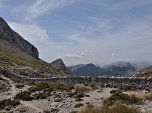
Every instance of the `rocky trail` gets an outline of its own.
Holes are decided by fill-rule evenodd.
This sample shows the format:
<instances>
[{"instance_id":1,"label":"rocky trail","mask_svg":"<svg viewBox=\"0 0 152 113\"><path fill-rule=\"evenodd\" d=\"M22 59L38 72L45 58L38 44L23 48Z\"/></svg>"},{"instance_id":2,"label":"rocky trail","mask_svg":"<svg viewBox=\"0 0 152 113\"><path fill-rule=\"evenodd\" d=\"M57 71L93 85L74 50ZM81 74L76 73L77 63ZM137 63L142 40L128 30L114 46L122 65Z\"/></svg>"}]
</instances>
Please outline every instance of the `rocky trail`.
<instances>
[{"instance_id":1,"label":"rocky trail","mask_svg":"<svg viewBox=\"0 0 152 113\"><path fill-rule=\"evenodd\" d=\"M18 89L17 89L12 80L1 75L1 79L2 77L3 79L8 81L10 83L11 87L11 95L9 95L5 98L7 99L10 98L12 98L18 93L19 93L20 90ZM21 104L34 110L38 112L36 113L41 113L44 111L42 110L41 109L26 101L20 101ZM25 87L21 90L24 91L24 90L28 88L26 87Z\"/></svg>"}]
</instances>

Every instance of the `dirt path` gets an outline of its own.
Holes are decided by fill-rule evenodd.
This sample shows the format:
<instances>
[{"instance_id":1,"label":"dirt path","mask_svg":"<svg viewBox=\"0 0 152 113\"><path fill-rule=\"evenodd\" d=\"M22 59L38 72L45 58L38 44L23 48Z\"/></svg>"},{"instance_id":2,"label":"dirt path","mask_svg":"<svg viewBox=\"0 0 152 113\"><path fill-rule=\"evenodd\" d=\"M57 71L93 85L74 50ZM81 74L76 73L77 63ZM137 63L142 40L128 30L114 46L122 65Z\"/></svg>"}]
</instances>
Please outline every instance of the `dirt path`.
<instances>
[{"instance_id":1,"label":"dirt path","mask_svg":"<svg viewBox=\"0 0 152 113\"><path fill-rule=\"evenodd\" d=\"M14 84L12 80L1 75L1 79L2 78L6 80L10 83L11 87L11 95L10 95L5 99L12 98L18 93L19 93L19 91ZM44 111L42 110L39 108L38 108L32 104L26 101L20 101L21 104L26 106L37 111L38 113L42 113ZM25 89L26 89L26 88L25 87Z\"/></svg>"},{"instance_id":2,"label":"dirt path","mask_svg":"<svg viewBox=\"0 0 152 113\"><path fill-rule=\"evenodd\" d=\"M11 86L11 95L7 96L6 99L11 98L12 98L18 93L14 84L13 85L13 81L8 78L5 77L1 75L1 78L8 81Z\"/></svg>"},{"instance_id":3,"label":"dirt path","mask_svg":"<svg viewBox=\"0 0 152 113\"><path fill-rule=\"evenodd\" d=\"M43 109L42 111L41 109L36 107L32 104L26 101L20 101L21 104L31 108L35 110L39 113L43 113Z\"/></svg>"}]
</instances>

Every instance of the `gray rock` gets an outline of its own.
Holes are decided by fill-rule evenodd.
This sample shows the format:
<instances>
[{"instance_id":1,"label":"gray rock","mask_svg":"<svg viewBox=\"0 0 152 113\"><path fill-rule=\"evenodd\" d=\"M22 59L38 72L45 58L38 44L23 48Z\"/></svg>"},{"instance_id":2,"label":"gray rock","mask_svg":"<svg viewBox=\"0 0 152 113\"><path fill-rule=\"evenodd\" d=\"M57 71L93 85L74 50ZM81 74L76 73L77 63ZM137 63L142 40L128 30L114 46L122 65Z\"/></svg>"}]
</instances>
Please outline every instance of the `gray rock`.
<instances>
[{"instance_id":1,"label":"gray rock","mask_svg":"<svg viewBox=\"0 0 152 113\"><path fill-rule=\"evenodd\" d=\"M72 72L69 70L61 59L58 59L50 63L50 65L56 68L57 69L59 70L57 71L62 71L69 75L72 75Z\"/></svg>"},{"instance_id":2,"label":"gray rock","mask_svg":"<svg viewBox=\"0 0 152 113\"><path fill-rule=\"evenodd\" d=\"M16 47L28 54L32 56L32 57L39 58L39 54L37 48L30 43L22 37L17 33L11 29L4 19L1 17L0 18L0 39L9 43L10 44L11 44Z\"/></svg>"}]
</instances>

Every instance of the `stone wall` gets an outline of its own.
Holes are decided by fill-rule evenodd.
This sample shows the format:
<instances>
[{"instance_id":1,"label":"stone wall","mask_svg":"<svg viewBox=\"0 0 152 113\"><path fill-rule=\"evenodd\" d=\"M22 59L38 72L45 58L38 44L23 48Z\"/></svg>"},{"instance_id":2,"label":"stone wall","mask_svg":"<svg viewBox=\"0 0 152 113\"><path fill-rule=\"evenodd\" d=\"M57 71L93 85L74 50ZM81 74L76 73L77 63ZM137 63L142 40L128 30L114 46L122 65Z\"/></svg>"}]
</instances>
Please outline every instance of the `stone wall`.
<instances>
[{"instance_id":1,"label":"stone wall","mask_svg":"<svg viewBox=\"0 0 152 113\"><path fill-rule=\"evenodd\" d=\"M119 77L114 77L116 78L110 77L76 77L54 78L34 78L22 77L19 75L13 73L5 69L0 69L0 73L13 80L19 82L26 84L40 83L44 82L51 83L57 82L65 84L75 84L79 83L82 84L80 83L91 85L91 84L95 85L99 87L119 87L125 84L127 84L132 87L135 88L141 89L148 88L152 88L152 78L135 78L129 77L131 78Z\"/></svg>"}]
</instances>

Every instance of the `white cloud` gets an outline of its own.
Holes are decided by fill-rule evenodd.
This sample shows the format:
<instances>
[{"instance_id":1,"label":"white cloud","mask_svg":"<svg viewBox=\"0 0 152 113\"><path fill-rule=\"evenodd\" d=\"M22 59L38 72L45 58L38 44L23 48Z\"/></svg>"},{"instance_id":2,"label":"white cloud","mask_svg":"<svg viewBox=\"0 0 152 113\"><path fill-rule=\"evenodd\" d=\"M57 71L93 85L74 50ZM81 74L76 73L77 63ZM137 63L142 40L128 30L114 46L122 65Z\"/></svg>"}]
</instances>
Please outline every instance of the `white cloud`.
<instances>
[{"instance_id":1,"label":"white cloud","mask_svg":"<svg viewBox=\"0 0 152 113\"><path fill-rule=\"evenodd\" d=\"M55 10L58 9L65 7L72 4L77 1L79 0L35 0L35 2L30 6L29 7L28 9L27 7L27 13L26 18L27 20L35 18L43 15L50 12Z\"/></svg>"},{"instance_id":2,"label":"white cloud","mask_svg":"<svg viewBox=\"0 0 152 113\"><path fill-rule=\"evenodd\" d=\"M93 22L87 21L84 24L80 21L80 29L71 28L74 33L69 32L71 31L66 31L66 27L63 31L68 32L61 35L65 40L63 41L58 40L55 42L50 40L46 30L37 25L33 25L29 25L22 23L9 22L9 25L16 31L33 44L39 49L41 58L48 61L55 60L57 56L63 58L68 65L92 62L98 64L105 63L111 63L117 61L133 61L152 60L152 54L150 51L152 40L152 17L143 15L139 18L120 18L116 16L117 14L124 13L126 10L134 8L143 6L143 5L152 3L151 0L142 1L136 0L132 1L132 0L124 1L114 4L110 5L112 6L107 5L104 10L109 18L103 18L102 16L98 18L91 18ZM24 15L28 19L33 19L61 8L68 6L79 0L35 0L29 3L32 3L23 7L15 8L17 15ZM118 22L119 26L115 26L116 22ZM112 19L116 19L115 22L111 21ZM37 21L32 21L32 24L34 23ZM123 23L119 22L123 20ZM57 28L53 31L58 30ZM113 29L112 32L109 30ZM101 1L100 2L98 5L100 5Z\"/></svg>"},{"instance_id":3,"label":"white cloud","mask_svg":"<svg viewBox=\"0 0 152 113\"><path fill-rule=\"evenodd\" d=\"M72 34L63 35L63 37L67 40L61 41L59 41L55 42L51 40L49 40L48 36L47 31L39 26L35 25L28 25L21 23L9 22L9 25L26 39L35 45L39 49L40 53L40 57L45 60L51 62L51 61L56 59L57 58L63 58L63 59L67 65L71 65L75 64L86 63L92 62L98 64L105 64L123 60L126 61L133 61L152 60L151 55L152 57L152 54L149 49L152 48L151 44L152 42L152 36L151 32L152 32L151 16L147 16L137 21L133 21L128 24L125 24L122 28L115 32L109 34L108 31L101 37L100 36L89 37L88 34L90 31L92 35L95 31L100 31L100 27L98 27L94 28L94 24L92 27L93 33L89 28L89 32L82 32L81 30L76 32Z\"/></svg>"},{"instance_id":4,"label":"white cloud","mask_svg":"<svg viewBox=\"0 0 152 113\"><path fill-rule=\"evenodd\" d=\"M45 30L40 27L36 25L28 25L23 23L9 22L8 23L14 31L18 32L20 35L30 42L36 45L41 45L43 43L47 42L49 40L48 35L46 31L47 30Z\"/></svg>"},{"instance_id":5,"label":"white cloud","mask_svg":"<svg viewBox=\"0 0 152 113\"><path fill-rule=\"evenodd\" d=\"M47 60L51 58L51 55L49 54L52 54L51 49L54 45L52 41L49 40L48 36L47 31L39 26L35 25L28 25L23 23L9 22L8 23L12 29L21 35L21 36L34 45L38 48L40 54L40 58L44 59L42 60Z\"/></svg>"},{"instance_id":6,"label":"white cloud","mask_svg":"<svg viewBox=\"0 0 152 113\"><path fill-rule=\"evenodd\" d=\"M115 32L111 33L106 32L103 36L99 38L100 34L97 38L96 36L92 37L88 37L88 36L87 32L77 32L74 34L70 34L67 36L67 40L74 42L75 42L75 45L67 48L71 48L71 52L73 50L78 53L78 52L83 51L89 55L88 57L85 57L85 59L81 59L78 61L71 61L73 62L65 61L68 63L82 63L93 62L98 64L103 63L110 63L118 61L122 61L122 59L125 61L133 61L152 60L152 58L149 56L152 56L152 53L149 52L149 50L152 46L151 47L152 39L152 33L151 35L152 30L151 25L152 27L151 17L149 16L150 17L145 17L140 19L137 21L133 21L129 23L124 25L122 28ZM98 60L94 60L94 58L92 56L94 53L97 57L98 55ZM93 31L98 31L101 29L97 27L95 29L93 25ZM65 45L65 49L66 51L66 47Z\"/></svg>"},{"instance_id":7,"label":"white cloud","mask_svg":"<svg viewBox=\"0 0 152 113\"><path fill-rule=\"evenodd\" d=\"M80 59L84 56L83 55L79 55L79 54L74 53L72 54L68 54L61 57L61 58L66 59Z\"/></svg>"}]
</instances>

